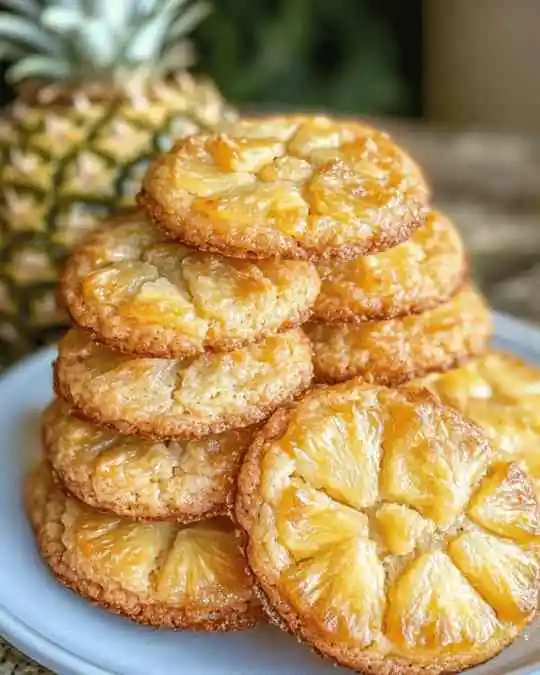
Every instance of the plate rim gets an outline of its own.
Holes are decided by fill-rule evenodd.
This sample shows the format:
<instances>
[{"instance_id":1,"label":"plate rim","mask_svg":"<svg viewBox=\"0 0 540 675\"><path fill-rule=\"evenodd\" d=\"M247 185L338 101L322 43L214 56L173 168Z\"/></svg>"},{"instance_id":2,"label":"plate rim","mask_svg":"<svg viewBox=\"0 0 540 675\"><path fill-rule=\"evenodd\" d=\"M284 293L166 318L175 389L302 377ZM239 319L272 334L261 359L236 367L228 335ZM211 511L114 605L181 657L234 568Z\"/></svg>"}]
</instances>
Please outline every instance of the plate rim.
<instances>
[{"instance_id":1,"label":"plate rim","mask_svg":"<svg viewBox=\"0 0 540 675\"><path fill-rule=\"evenodd\" d=\"M37 663L62 675L117 675L113 671L107 670L81 657L48 638L15 616L0 601L0 634L25 656L36 661ZM501 333L506 342L520 344L540 357L540 325L513 316L509 314L494 311L495 326L494 337ZM9 385L10 381L20 378L37 363L47 358L51 360L56 350L56 345L42 348L8 368L0 377L0 388ZM540 651L537 661L529 666L519 667L506 675L532 675L532 673L540 673ZM512 333L519 334L519 339L514 338Z\"/></svg>"}]
</instances>

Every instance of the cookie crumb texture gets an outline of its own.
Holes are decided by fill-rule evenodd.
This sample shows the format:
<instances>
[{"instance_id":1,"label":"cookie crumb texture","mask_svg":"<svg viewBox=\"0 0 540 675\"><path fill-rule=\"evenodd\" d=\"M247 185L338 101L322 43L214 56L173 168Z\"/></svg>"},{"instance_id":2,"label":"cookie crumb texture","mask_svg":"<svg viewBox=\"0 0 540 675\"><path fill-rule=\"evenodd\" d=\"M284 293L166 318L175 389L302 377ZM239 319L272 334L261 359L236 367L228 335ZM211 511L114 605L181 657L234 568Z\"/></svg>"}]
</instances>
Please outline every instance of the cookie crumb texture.
<instances>
[{"instance_id":1,"label":"cookie crumb texture","mask_svg":"<svg viewBox=\"0 0 540 675\"><path fill-rule=\"evenodd\" d=\"M423 379L411 382L411 386L426 387L444 403L457 409L482 428L504 459L520 462L534 479L537 492L540 496L540 368L511 354L500 351L490 350L467 364L443 374L434 374Z\"/></svg>"},{"instance_id":2,"label":"cookie crumb texture","mask_svg":"<svg viewBox=\"0 0 540 675\"><path fill-rule=\"evenodd\" d=\"M258 620L259 612L230 521L222 518L184 526L167 523L140 523L98 513L66 494L54 483L49 469L43 464L31 475L26 487L27 506L41 553L55 575L67 586L104 608L141 623L161 627L194 629L208 631L240 629L250 627Z\"/></svg>"},{"instance_id":3,"label":"cookie crumb texture","mask_svg":"<svg viewBox=\"0 0 540 675\"><path fill-rule=\"evenodd\" d=\"M391 675L416 675L458 671L487 660L509 644L535 615L538 601L540 523L539 508L530 477L515 463L501 462L481 431L455 410L442 406L425 390L393 390L352 382L316 389L299 402L277 412L264 427L249 450L240 473L235 515L244 531L247 557L270 617L328 657L363 673Z\"/></svg>"},{"instance_id":4,"label":"cookie crumb texture","mask_svg":"<svg viewBox=\"0 0 540 675\"><path fill-rule=\"evenodd\" d=\"M69 312L76 323L93 334L94 338L115 348L145 356L176 357L195 355L208 351L229 351L250 344L276 332L300 325L308 319L320 288L320 280L313 264L305 261L287 261L267 260L256 262L228 259L218 255L208 255L167 240L138 213L106 222L103 230L91 235L71 256L62 278L62 294Z\"/></svg>"},{"instance_id":5,"label":"cookie crumb texture","mask_svg":"<svg viewBox=\"0 0 540 675\"><path fill-rule=\"evenodd\" d=\"M434 371L445 371L478 354L484 350L492 332L492 318L488 307L481 295L468 285L447 303L419 315L411 315L403 318L354 324L306 324L305 330L313 345L315 376L319 382L334 383L360 376L369 382L390 386L400 384Z\"/></svg>"},{"instance_id":6,"label":"cookie crumb texture","mask_svg":"<svg viewBox=\"0 0 540 675\"><path fill-rule=\"evenodd\" d=\"M138 520L171 520L185 523L226 513L226 502L235 482L241 460L253 435L253 428L234 430L192 441L154 441L121 434L78 418L65 402L57 400L48 407L43 416L43 438L45 453L57 478L80 500L93 507Z\"/></svg>"},{"instance_id":7,"label":"cookie crumb texture","mask_svg":"<svg viewBox=\"0 0 540 675\"><path fill-rule=\"evenodd\" d=\"M323 322L343 322L360 323L371 320L382 320L420 313L450 300L464 282L467 268L464 246L459 233L450 221L440 213L431 211L427 219L426 224L414 232L409 240L384 252L359 258L352 261L321 262L316 266L322 280L321 291L314 307L314 319Z\"/></svg>"},{"instance_id":8,"label":"cookie crumb texture","mask_svg":"<svg viewBox=\"0 0 540 675\"><path fill-rule=\"evenodd\" d=\"M125 434L162 438L201 438L210 434L247 426L262 421L278 407L305 390L312 381L312 355L310 342L299 328L272 337L240 350L186 359L165 359L136 357L118 352L94 342L82 332L71 331L60 341L58 358L55 364L55 385L58 394L72 405L82 415L98 424L112 427Z\"/></svg>"},{"instance_id":9,"label":"cookie crumb texture","mask_svg":"<svg viewBox=\"0 0 540 675\"><path fill-rule=\"evenodd\" d=\"M386 134L362 123L319 116L278 116L265 118L243 119L225 126L220 134L199 134L177 142L171 150L154 161L146 173L138 200L140 206L173 237L191 246L236 257L266 258L278 255L285 258L308 259L352 258L386 249L403 241L425 221L429 193L419 168Z\"/></svg>"}]
</instances>

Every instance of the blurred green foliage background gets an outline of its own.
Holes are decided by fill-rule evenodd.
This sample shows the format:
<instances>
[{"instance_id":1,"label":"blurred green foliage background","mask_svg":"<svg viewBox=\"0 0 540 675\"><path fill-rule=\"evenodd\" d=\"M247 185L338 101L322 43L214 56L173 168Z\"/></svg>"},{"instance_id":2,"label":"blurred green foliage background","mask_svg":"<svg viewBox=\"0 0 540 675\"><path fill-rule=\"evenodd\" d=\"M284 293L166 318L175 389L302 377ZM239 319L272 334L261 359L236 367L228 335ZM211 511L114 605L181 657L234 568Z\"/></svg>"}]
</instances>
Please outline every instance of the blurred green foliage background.
<instances>
[{"instance_id":1,"label":"blurred green foliage background","mask_svg":"<svg viewBox=\"0 0 540 675\"><path fill-rule=\"evenodd\" d=\"M227 96L237 104L255 104L261 106L280 106L329 108L351 113L419 115L421 106L421 0L213 0L214 11L198 29L195 35L199 56L199 68L212 76Z\"/></svg>"}]
</instances>

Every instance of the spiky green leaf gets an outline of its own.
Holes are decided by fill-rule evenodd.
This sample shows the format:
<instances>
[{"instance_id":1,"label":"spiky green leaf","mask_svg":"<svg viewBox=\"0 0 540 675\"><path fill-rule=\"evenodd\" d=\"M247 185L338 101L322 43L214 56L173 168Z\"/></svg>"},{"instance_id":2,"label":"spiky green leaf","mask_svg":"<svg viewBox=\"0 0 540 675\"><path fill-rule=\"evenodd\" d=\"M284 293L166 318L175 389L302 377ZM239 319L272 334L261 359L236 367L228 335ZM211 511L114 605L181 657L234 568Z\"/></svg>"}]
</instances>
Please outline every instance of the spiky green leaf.
<instances>
[{"instance_id":1,"label":"spiky green leaf","mask_svg":"<svg viewBox=\"0 0 540 675\"><path fill-rule=\"evenodd\" d=\"M35 0L0 0L0 7L17 12L30 18L38 18L41 10L39 3Z\"/></svg>"},{"instance_id":2,"label":"spiky green leaf","mask_svg":"<svg viewBox=\"0 0 540 675\"><path fill-rule=\"evenodd\" d=\"M167 41L175 40L185 36L192 32L195 27L211 12L211 4L207 2L200 2L190 7L178 17L167 32Z\"/></svg>"},{"instance_id":3,"label":"spiky green leaf","mask_svg":"<svg viewBox=\"0 0 540 675\"><path fill-rule=\"evenodd\" d=\"M4 12L0 14L0 41L5 41L11 43L23 43L39 51L49 52L55 54L59 52L57 40L50 35L44 30L34 23L24 18Z\"/></svg>"},{"instance_id":4,"label":"spiky green leaf","mask_svg":"<svg viewBox=\"0 0 540 675\"><path fill-rule=\"evenodd\" d=\"M79 12L72 7L56 7L52 6L45 9L41 16L41 21L45 27L51 31L61 34L78 30L81 25L82 18Z\"/></svg>"},{"instance_id":5,"label":"spiky green leaf","mask_svg":"<svg viewBox=\"0 0 540 675\"><path fill-rule=\"evenodd\" d=\"M57 57L45 55L32 55L26 57L19 61L8 70L7 76L10 81L17 83L29 78L52 79L62 79L68 77L70 73L69 64L64 60Z\"/></svg>"},{"instance_id":6,"label":"spiky green leaf","mask_svg":"<svg viewBox=\"0 0 540 675\"><path fill-rule=\"evenodd\" d=\"M108 31L104 30L103 25L97 19L91 19L86 21L85 29L79 32L78 45L82 58L90 61L99 68L104 68L106 65L111 63L114 57L115 46L114 41Z\"/></svg>"}]
</instances>

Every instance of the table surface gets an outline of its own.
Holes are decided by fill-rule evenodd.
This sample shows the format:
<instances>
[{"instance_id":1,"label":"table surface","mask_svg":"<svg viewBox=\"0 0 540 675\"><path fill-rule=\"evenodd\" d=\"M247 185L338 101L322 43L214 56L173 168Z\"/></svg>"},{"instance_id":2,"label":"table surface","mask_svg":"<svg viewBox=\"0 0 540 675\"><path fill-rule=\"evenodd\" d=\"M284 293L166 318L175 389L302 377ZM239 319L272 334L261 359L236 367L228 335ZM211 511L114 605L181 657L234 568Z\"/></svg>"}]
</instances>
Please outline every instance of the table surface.
<instances>
[{"instance_id":1,"label":"table surface","mask_svg":"<svg viewBox=\"0 0 540 675\"><path fill-rule=\"evenodd\" d=\"M454 219L462 233L470 252L472 272L492 305L497 309L540 324L540 136L483 132L461 132L434 130L420 124L384 120L379 124L389 130L413 155L424 169L433 187L435 204ZM48 671L36 665L0 639L0 675L45 675Z\"/></svg>"},{"instance_id":2,"label":"table surface","mask_svg":"<svg viewBox=\"0 0 540 675\"><path fill-rule=\"evenodd\" d=\"M394 123L385 125L410 151L424 169L433 187L434 203L451 216L461 231L470 252L472 272L491 303L497 309L531 321L540 322L540 292L533 292L540 287L540 135L501 134L486 132L458 132L433 130L421 125Z\"/></svg>"}]
</instances>

